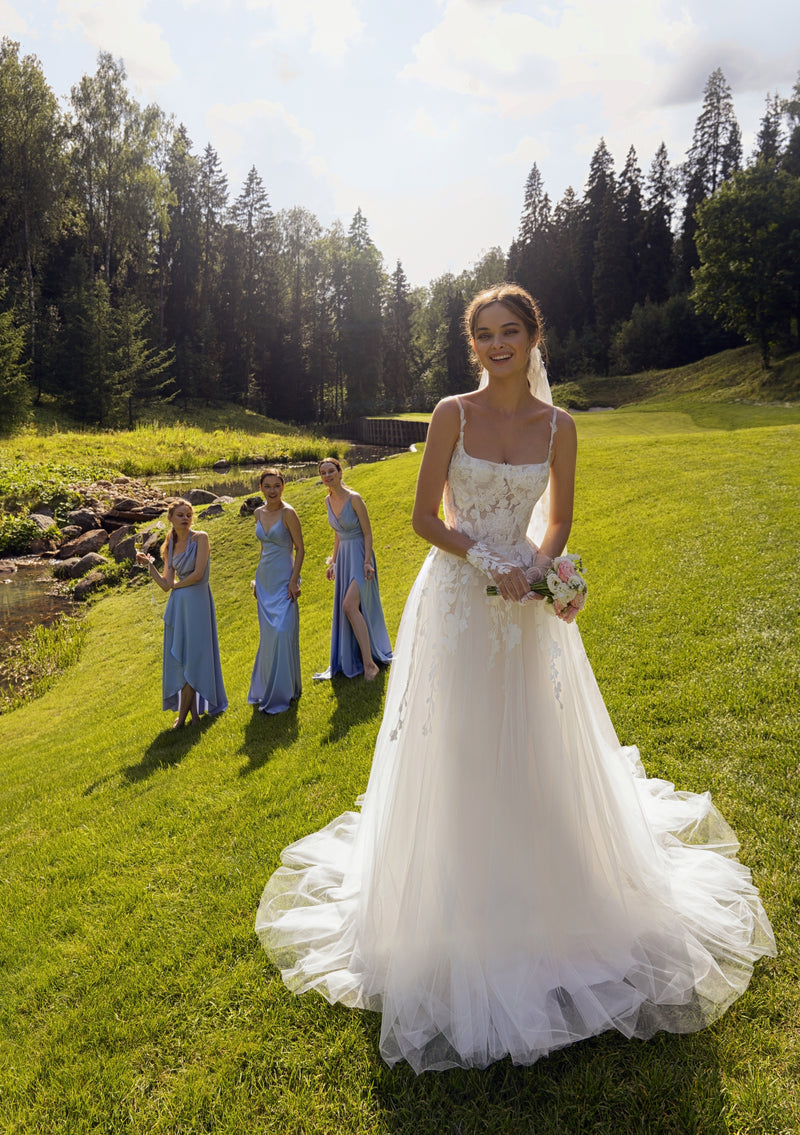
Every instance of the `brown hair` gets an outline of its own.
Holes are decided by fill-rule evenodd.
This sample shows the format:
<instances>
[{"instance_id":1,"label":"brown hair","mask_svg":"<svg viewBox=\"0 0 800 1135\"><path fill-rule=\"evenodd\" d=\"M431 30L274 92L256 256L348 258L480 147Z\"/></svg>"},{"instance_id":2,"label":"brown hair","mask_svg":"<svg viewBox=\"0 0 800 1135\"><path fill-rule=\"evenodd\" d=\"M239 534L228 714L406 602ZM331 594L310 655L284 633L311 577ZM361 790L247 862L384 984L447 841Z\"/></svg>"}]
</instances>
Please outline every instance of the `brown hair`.
<instances>
[{"instance_id":1,"label":"brown hair","mask_svg":"<svg viewBox=\"0 0 800 1135\"><path fill-rule=\"evenodd\" d=\"M268 476L272 476L278 478L283 486L286 484L285 477L279 469L275 468L269 468L262 471L259 481L259 486L262 487L264 479Z\"/></svg>"},{"instance_id":2,"label":"brown hair","mask_svg":"<svg viewBox=\"0 0 800 1135\"><path fill-rule=\"evenodd\" d=\"M321 472L321 465L328 463L333 464L338 471L342 474L342 466L337 457L327 457L319 461L318 466L318 472Z\"/></svg>"},{"instance_id":3,"label":"brown hair","mask_svg":"<svg viewBox=\"0 0 800 1135\"><path fill-rule=\"evenodd\" d=\"M541 346L543 342L543 319L536 300L521 286L511 283L502 283L484 290L474 297L466 309L463 321L464 332L471 343L475 336L476 325L480 312L492 303L501 303L512 311L520 320L533 341L533 346Z\"/></svg>"},{"instance_id":4,"label":"brown hair","mask_svg":"<svg viewBox=\"0 0 800 1135\"><path fill-rule=\"evenodd\" d=\"M192 519L194 516L194 510L192 504L184 499L180 498L172 501L168 508L167 517L170 522L175 511L179 506L184 506L189 508ZM164 564L168 565L168 554L170 541L174 536L174 527L171 527L161 547L160 552L161 558Z\"/></svg>"}]
</instances>

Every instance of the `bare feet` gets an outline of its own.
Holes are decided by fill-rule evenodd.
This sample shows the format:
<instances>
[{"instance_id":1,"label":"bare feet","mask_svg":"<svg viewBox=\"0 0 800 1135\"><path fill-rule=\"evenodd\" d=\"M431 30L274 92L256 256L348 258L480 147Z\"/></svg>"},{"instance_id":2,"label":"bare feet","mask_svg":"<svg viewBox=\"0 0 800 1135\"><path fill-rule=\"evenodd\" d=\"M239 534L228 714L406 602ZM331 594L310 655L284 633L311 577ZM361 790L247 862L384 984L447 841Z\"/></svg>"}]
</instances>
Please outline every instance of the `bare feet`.
<instances>
[{"instance_id":1,"label":"bare feet","mask_svg":"<svg viewBox=\"0 0 800 1135\"><path fill-rule=\"evenodd\" d=\"M175 720L172 726L173 730L180 728L186 723L179 718L178 716Z\"/></svg>"},{"instance_id":2,"label":"bare feet","mask_svg":"<svg viewBox=\"0 0 800 1135\"><path fill-rule=\"evenodd\" d=\"M364 677L366 681L372 681L379 675L379 667L370 659L368 663L365 664Z\"/></svg>"}]
</instances>

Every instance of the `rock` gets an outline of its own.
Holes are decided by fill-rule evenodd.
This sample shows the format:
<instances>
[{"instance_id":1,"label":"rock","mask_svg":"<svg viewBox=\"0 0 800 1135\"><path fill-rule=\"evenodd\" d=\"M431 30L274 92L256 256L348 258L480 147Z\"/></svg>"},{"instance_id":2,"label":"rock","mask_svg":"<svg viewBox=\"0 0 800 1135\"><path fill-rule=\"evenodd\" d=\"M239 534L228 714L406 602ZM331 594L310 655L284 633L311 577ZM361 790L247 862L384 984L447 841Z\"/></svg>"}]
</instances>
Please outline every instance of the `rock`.
<instances>
[{"instance_id":1,"label":"rock","mask_svg":"<svg viewBox=\"0 0 800 1135\"><path fill-rule=\"evenodd\" d=\"M49 515L37 513L30 513L27 518L29 520L35 522L41 531L43 532L47 531L55 525L55 522L52 514Z\"/></svg>"},{"instance_id":2,"label":"rock","mask_svg":"<svg viewBox=\"0 0 800 1135\"><path fill-rule=\"evenodd\" d=\"M226 459L223 458L213 463L212 468L217 469L226 469L230 468L230 462Z\"/></svg>"},{"instance_id":3,"label":"rock","mask_svg":"<svg viewBox=\"0 0 800 1135\"><path fill-rule=\"evenodd\" d=\"M240 516L253 515L257 508L264 504L262 496L252 496L246 498L243 502L240 508Z\"/></svg>"},{"instance_id":4,"label":"rock","mask_svg":"<svg viewBox=\"0 0 800 1135\"><path fill-rule=\"evenodd\" d=\"M82 534L83 529L77 525L68 524L60 528L62 540L69 540Z\"/></svg>"},{"instance_id":5,"label":"rock","mask_svg":"<svg viewBox=\"0 0 800 1135\"><path fill-rule=\"evenodd\" d=\"M88 531L62 545L57 554L58 559L66 559L72 556L82 556L89 552L97 552L108 540L108 533L102 528Z\"/></svg>"},{"instance_id":6,"label":"rock","mask_svg":"<svg viewBox=\"0 0 800 1135\"><path fill-rule=\"evenodd\" d=\"M57 551L59 546L59 541L55 538L35 538L28 543L27 553L35 555L40 555L53 553Z\"/></svg>"},{"instance_id":7,"label":"rock","mask_svg":"<svg viewBox=\"0 0 800 1135\"><path fill-rule=\"evenodd\" d=\"M160 547L166 537L166 530L155 528L150 530L146 530L141 534L145 537L142 549L145 553L153 555L157 558L160 558Z\"/></svg>"},{"instance_id":8,"label":"rock","mask_svg":"<svg viewBox=\"0 0 800 1135\"><path fill-rule=\"evenodd\" d=\"M75 587L73 591L73 596L75 600L82 600L93 591L103 585L105 578L102 572L96 570L91 572L80 581Z\"/></svg>"},{"instance_id":9,"label":"rock","mask_svg":"<svg viewBox=\"0 0 800 1135\"><path fill-rule=\"evenodd\" d=\"M235 498L228 496L218 496L215 503L222 504L230 504L235 503Z\"/></svg>"},{"instance_id":10,"label":"rock","mask_svg":"<svg viewBox=\"0 0 800 1135\"><path fill-rule=\"evenodd\" d=\"M88 507L84 507L70 512L67 516L67 521L70 526L75 526L79 527L81 531L96 529L100 527L100 522L94 511Z\"/></svg>"},{"instance_id":11,"label":"rock","mask_svg":"<svg viewBox=\"0 0 800 1135\"><path fill-rule=\"evenodd\" d=\"M12 574L17 571L17 565L13 560L5 559L0 561L0 575L5 575Z\"/></svg>"},{"instance_id":12,"label":"rock","mask_svg":"<svg viewBox=\"0 0 800 1135\"><path fill-rule=\"evenodd\" d=\"M70 569L69 577L74 579L86 576L88 572L101 566L107 562L103 557L93 551L76 560L70 561L72 565Z\"/></svg>"},{"instance_id":13,"label":"rock","mask_svg":"<svg viewBox=\"0 0 800 1135\"><path fill-rule=\"evenodd\" d=\"M138 509L141 503L140 501L136 499L123 497L114 499L112 503L112 510L124 512L134 511Z\"/></svg>"},{"instance_id":14,"label":"rock","mask_svg":"<svg viewBox=\"0 0 800 1135\"><path fill-rule=\"evenodd\" d=\"M193 505L209 504L217 500L217 495L207 490L197 489L192 489L187 492L184 499Z\"/></svg>"},{"instance_id":15,"label":"rock","mask_svg":"<svg viewBox=\"0 0 800 1135\"><path fill-rule=\"evenodd\" d=\"M53 576L57 579L66 579L73 578L72 571L80 561L80 557L71 557L71 558L55 563L52 569Z\"/></svg>"},{"instance_id":16,"label":"rock","mask_svg":"<svg viewBox=\"0 0 800 1135\"><path fill-rule=\"evenodd\" d=\"M127 537L134 535L135 529L133 525L123 525L112 532L109 536L108 544L109 550L113 553L118 544Z\"/></svg>"},{"instance_id":17,"label":"rock","mask_svg":"<svg viewBox=\"0 0 800 1135\"><path fill-rule=\"evenodd\" d=\"M116 562L120 563L126 560L135 560L136 552L135 536L130 534L116 543L113 549L113 555Z\"/></svg>"},{"instance_id":18,"label":"rock","mask_svg":"<svg viewBox=\"0 0 800 1135\"><path fill-rule=\"evenodd\" d=\"M222 515L224 511L223 506L218 502L216 501L201 512L199 514L199 518L213 517L215 516Z\"/></svg>"},{"instance_id":19,"label":"rock","mask_svg":"<svg viewBox=\"0 0 800 1135\"><path fill-rule=\"evenodd\" d=\"M167 508L166 504L143 505L129 511L113 509L105 513L102 517L102 525L110 532L126 525L137 525L147 521L154 520L165 512Z\"/></svg>"},{"instance_id":20,"label":"rock","mask_svg":"<svg viewBox=\"0 0 800 1135\"><path fill-rule=\"evenodd\" d=\"M48 504L39 501L30 511L33 514L37 514L54 518L54 513L52 507Z\"/></svg>"}]
</instances>

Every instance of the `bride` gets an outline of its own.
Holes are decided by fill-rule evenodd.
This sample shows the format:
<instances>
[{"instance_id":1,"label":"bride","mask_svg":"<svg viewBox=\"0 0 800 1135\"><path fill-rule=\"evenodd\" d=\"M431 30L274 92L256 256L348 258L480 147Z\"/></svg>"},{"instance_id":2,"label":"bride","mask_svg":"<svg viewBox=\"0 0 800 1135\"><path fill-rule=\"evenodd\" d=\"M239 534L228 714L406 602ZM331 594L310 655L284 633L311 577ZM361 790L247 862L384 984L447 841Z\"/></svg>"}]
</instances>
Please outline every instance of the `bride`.
<instances>
[{"instance_id":1,"label":"bride","mask_svg":"<svg viewBox=\"0 0 800 1135\"><path fill-rule=\"evenodd\" d=\"M464 325L485 375L479 390L440 402L432 417L417 486L413 526L432 546L404 609L370 779L358 813L349 812L286 849L261 898L255 931L294 992L316 989L329 1000L382 1012L380 1051L390 1065L404 1058L416 1071L481 1066L507 1056L528 1065L550 1051L613 1028L630 1037L697 1030L715 1019L746 989L756 958L776 952L772 932L747 868L736 860L736 837L705 795L678 792L664 780L646 779L636 749L620 747L575 627L561 620L528 589L565 545L572 521L576 436L571 416L553 407L539 351L541 321L533 298L513 284L482 292L468 307Z\"/></svg>"}]
</instances>

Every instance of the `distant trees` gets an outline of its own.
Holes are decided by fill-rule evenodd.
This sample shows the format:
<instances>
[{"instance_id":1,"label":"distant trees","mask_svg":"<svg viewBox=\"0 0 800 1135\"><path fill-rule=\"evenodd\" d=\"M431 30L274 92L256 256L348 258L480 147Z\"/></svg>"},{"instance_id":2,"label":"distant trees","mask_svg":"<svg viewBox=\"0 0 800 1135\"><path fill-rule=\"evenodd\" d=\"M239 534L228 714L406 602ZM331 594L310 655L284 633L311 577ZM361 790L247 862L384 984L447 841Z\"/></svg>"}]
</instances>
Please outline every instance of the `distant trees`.
<instances>
[{"instance_id":1,"label":"distant trees","mask_svg":"<svg viewBox=\"0 0 800 1135\"><path fill-rule=\"evenodd\" d=\"M662 142L644 175L632 146L619 173L604 139L595 147L582 195L570 187L553 203L537 164L526 176L518 231L507 253L493 247L472 267L411 289L401 260L387 270L360 207L347 226L338 221L326 228L301 205L273 212L268 187L253 166L238 189L231 188L212 144L196 149L184 126L130 96L123 62L100 52L95 72L74 85L69 106L62 112L34 56L20 56L19 44L5 38L0 43L0 398L7 419L24 414L29 397L55 397L82 421L127 425L145 400L231 399L283 420L334 422L370 412L423 408L476 380L461 320L466 302L475 291L508 277L535 293L546 317L550 372L562 380L581 373L675 365L748 338L760 343L765 358L797 338L797 188L800 177L800 78L788 99L768 94L753 156L745 170L731 92L720 70L709 76L686 162L673 166Z\"/></svg>"},{"instance_id":2,"label":"distant trees","mask_svg":"<svg viewBox=\"0 0 800 1135\"><path fill-rule=\"evenodd\" d=\"M754 166L735 175L697 210L697 246L701 265L695 272L693 298L699 310L706 312L759 346L764 366L768 368L774 345L797 340L797 322L800 315L800 179L775 166L775 154L761 153Z\"/></svg>"}]
</instances>

